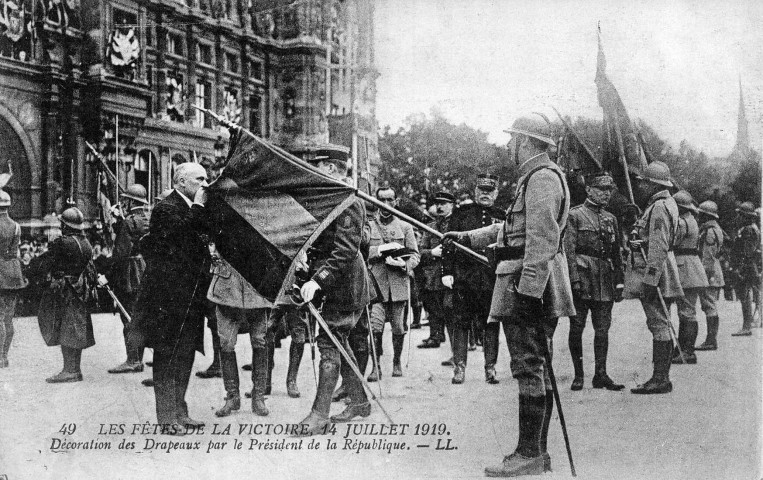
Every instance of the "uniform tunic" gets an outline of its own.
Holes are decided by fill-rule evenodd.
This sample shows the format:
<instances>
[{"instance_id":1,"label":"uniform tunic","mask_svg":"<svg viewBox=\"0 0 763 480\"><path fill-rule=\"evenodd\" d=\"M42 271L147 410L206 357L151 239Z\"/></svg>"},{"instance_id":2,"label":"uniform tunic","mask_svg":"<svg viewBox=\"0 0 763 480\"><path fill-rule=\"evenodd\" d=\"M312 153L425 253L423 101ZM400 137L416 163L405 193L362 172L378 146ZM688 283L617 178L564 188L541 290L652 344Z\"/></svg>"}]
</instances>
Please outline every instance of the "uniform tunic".
<instances>
[{"instance_id":1,"label":"uniform tunic","mask_svg":"<svg viewBox=\"0 0 763 480\"><path fill-rule=\"evenodd\" d=\"M700 297L701 308L707 317L718 317L717 302L719 296L720 290L725 284L723 272L719 258L724 239L724 235L722 230L716 220L712 219L702 224L699 231L699 247L700 257L708 280L709 286L701 292Z\"/></svg>"},{"instance_id":2,"label":"uniform tunic","mask_svg":"<svg viewBox=\"0 0 763 480\"><path fill-rule=\"evenodd\" d=\"M701 294L709 285L705 269L699 256L698 244L699 240L699 228L696 220L690 212L683 212L679 218L675 252L679 276L685 295L677 300L679 320L686 322L696 322L696 303Z\"/></svg>"}]
</instances>

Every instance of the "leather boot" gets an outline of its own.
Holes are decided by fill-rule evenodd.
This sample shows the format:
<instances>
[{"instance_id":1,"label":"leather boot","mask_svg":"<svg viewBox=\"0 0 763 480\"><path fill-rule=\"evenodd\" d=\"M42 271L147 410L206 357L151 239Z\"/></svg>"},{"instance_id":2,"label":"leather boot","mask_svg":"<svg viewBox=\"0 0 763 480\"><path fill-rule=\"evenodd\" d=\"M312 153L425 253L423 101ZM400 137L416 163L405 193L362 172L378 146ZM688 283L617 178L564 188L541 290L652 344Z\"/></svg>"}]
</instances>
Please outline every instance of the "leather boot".
<instances>
[{"instance_id":1,"label":"leather boot","mask_svg":"<svg viewBox=\"0 0 763 480\"><path fill-rule=\"evenodd\" d=\"M253 349L252 378L253 386L251 404L252 412L259 416L266 416L270 413L265 404L265 393L267 385L267 380L269 368L268 363L268 349L256 348Z\"/></svg>"},{"instance_id":2,"label":"leather boot","mask_svg":"<svg viewBox=\"0 0 763 480\"><path fill-rule=\"evenodd\" d=\"M670 393L672 390L672 384L669 379L669 371L671 363L673 345L671 341L653 341L653 357L654 369L652 378L643 384L639 385L630 391L635 394L657 394Z\"/></svg>"},{"instance_id":3,"label":"leather boot","mask_svg":"<svg viewBox=\"0 0 763 480\"><path fill-rule=\"evenodd\" d=\"M126 361L117 366L107 370L107 372L112 374L127 373L138 373L143 372L144 368L140 354L138 353L138 349L131 348L126 339L125 340L125 344L127 355ZM140 351L142 351L141 347Z\"/></svg>"},{"instance_id":4,"label":"leather boot","mask_svg":"<svg viewBox=\"0 0 763 480\"><path fill-rule=\"evenodd\" d=\"M486 383L493 385L500 383L496 376L497 376L496 371L494 365L485 365L485 377Z\"/></svg>"},{"instance_id":5,"label":"leather boot","mask_svg":"<svg viewBox=\"0 0 763 480\"><path fill-rule=\"evenodd\" d=\"M319 368L319 376L318 385L314 402L310 413L300 424L305 426L300 431L300 436L318 435L326 433L326 427L330 424L329 417L331 401L331 397L339 377L339 363L322 359Z\"/></svg>"},{"instance_id":6,"label":"leather boot","mask_svg":"<svg viewBox=\"0 0 763 480\"><path fill-rule=\"evenodd\" d=\"M371 407L362 384L353 371L349 363L344 360L341 365L341 373L344 385L348 394L349 403L343 412L338 415L330 417L332 422L339 423L348 422L359 416L364 418L369 416L371 412ZM354 356L353 352L350 357Z\"/></svg>"},{"instance_id":7,"label":"leather boot","mask_svg":"<svg viewBox=\"0 0 763 480\"><path fill-rule=\"evenodd\" d=\"M488 384L498 384L499 382L496 376L495 365L497 362L499 341L500 323L488 323L484 329L483 350L485 362L485 379Z\"/></svg>"},{"instance_id":8,"label":"leather boot","mask_svg":"<svg viewBox=\"0 0 763 480\"><path fill-rule=\"evenodd\" d=\"M568 344L574 369L574 378L571 386L571 390L576 391L582 390L584 383L583 353L582 340L582 331L571 330L568 337Z\"/></svg>"},{"instance_id":9,"label":"leather boot","mask_svg":"<svg viewBox=\"0 0 763 480\"><path fill-rule=\"evenodd\" d=\"M598 335L594 337L595 373L592 381L593 388L601 389L602 388L613 391L618 391L624 389L625 385L615 383L607 374L608 337L604 335Z\"/></svg>"},{"instance_id":10,"label":"leather boot","mask_svg":"<svg viewBox=\"0 0 763 480\"><path fill-rule=\"evenodd\" d=\"M717 350L717 334L719 326L719 319L716 315L712 317L707 317L707 335L705 341L700 345L694 348L695 350L702 351L712 351Z\"/></svg>"},{"instance_id":11,"label":"leather boot","mask_svg":"<svg viewBox=\"0 0 763 480\"><path fill-rule=\"evenodd\" d=\"M403 375L401 365L401 356L404 344L405 338L405 334L398 335L393 335L392 342L393 340L393 368L392 377L402 377Z\"/></svg>"},{"instance_id":12,"label":"leather boot","mask_svg":"<svg viewBox=\"0 0 763 480\"><path fill-rule=\"evenodd\" d=\"M694 347L698 333L698 322L688 322L686 328L686 341L684 345L682 345L684 356L687 364L697 364L697 359L695 352L694 354L695 347Z\"/></svg>"},{"instance_id":13,"label":"leather boot","mask_svg":"<svg viewBox=\"0 0 763 480\"><path fill-rule=\"evenodd\" d=\"M489 477L508 477L526 475L539 475L544 472L545 458L541 449L541 440L546 408L546 396L536 397L519 395L519 438L518 445L514 453L504 458L503 462L497 466L485 468L485 474Z\"/></svg>"},{"instance_id":14,"label":"leather boot","mask_svg":"<svg viewBox=\"0 0 763 480\"><path fill-rule=\"evenodd\" d=\"M300 398L300 392L297 386L297 377L299 368L304 351L304 343L301 343L292 341L289 350L289 364L286 382L288 396L292 398Z\"/></svg>"},{"instance_id":15,"label":"leather boot","mask_svg":"<svg viewBox=\"0 0 763 480\"><path fill-rule=\"evenodd\" d=\"M451 384L463 384L465 380L465 370L467 363L468 352L469 330L455 326L451 331L452 337L454 373Z\"/></svg>"},{"instance_id":16,"label":"leather boot","mask_svg":"<svg viewBox=\"0 0 763 480\"><path fill-rule=\"evenodd\" d=\"M382 340L382 332L373 332L373 339L375 344L377 357L374 365L372 371L367 378L367 382L375 382L381 380L382 376L379 359Z\"/></svg>"},{"instance_id":17,"label":"leather boot","mask_svg":"<svg viewBox=\"0 0 763 480\"><path fill-rule=\"evenodd\" d=\"M540 448L544 461L544 472L552 472L550 456L547 451L547 441L548 433L552 417L554 405L553 390L546 390L544 405L544 419L541 433L540 444Z\"/></svg>"},{"instance_id":18,"label":"leather boot","mask_svg":"<svg viewBox=\"0 0 763 480\"><path fill-rule=\"evenodd\" d=\"M266 386L264 391L264 395L270 395L272 392L272 373L274 366L274 358L275 344L276 343L272 342L267 345L267 353Z\"/></svg>"},{"instance_id":19,"label":"leather boot","mask_svg":"<svg viewBox=\"0 0 763 480\"><path fill-rule=\"evenodd\" d=\"M229 416L232 412L240 409L239 375L235 351L231 352L221 351L220 356L221 367L223 376L223 381L226 392L225 405L215 412L216 417L222 417Z\"/></svg>"},{"instance_id":20,"label":"leather boot","mask_svg":"<svg viewBox=\"0 0 763 480\"><path fill-rule=\"evenodd\" d=\"M197 377L205 379L218 377L222 377L222 373L220 357L220 352L221 352L219 336L216 331L212 333L213 357L213 361L207 370L195 372Z\"/></svg>"},{"instance_id":21,"label":"leather boot","mask_svg":"<svg viewBox=\"0 0 763 480\"><path fill-rule=\"evenodd\" d=\"M466 367L464 363L459 362L455 364L454 370L454 374L451 383L454 384L463 384L465 381L465 369Z\"/></svg>"}]
</instances>

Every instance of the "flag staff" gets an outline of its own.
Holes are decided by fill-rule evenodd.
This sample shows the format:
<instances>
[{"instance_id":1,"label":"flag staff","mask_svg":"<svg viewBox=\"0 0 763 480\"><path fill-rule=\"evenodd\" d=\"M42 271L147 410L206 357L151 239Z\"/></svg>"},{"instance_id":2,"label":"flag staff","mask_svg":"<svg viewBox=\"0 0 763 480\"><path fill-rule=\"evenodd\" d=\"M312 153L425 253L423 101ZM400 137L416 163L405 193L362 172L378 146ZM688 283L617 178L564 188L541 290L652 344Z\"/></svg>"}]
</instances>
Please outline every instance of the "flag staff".
<instances>
[{"instance_id":1,"label":"flag staff","mask_svg":"<svg viewBox=\"0 0 763 480\"><path fill-rule=\"evenodd\" d=\"M317 174L324 176L339 185L347 187L345 183L332 179L305 162L279 147L270 143L255 135L250 131L224 118L205 108L192 105L192 107L205 113L211 116L224 126L230 129L237 129L247 134L273 152L289 161L309 168ZM444 239L444 234L398 210L389 206L383 202L357 188L353 188L356 196L376 206L389 212L402 220L435 236L440 239ZM485 266L490 266L488 259L484 256L456 242L453 242L454 247Z\"/></svg>"}]
</instances>

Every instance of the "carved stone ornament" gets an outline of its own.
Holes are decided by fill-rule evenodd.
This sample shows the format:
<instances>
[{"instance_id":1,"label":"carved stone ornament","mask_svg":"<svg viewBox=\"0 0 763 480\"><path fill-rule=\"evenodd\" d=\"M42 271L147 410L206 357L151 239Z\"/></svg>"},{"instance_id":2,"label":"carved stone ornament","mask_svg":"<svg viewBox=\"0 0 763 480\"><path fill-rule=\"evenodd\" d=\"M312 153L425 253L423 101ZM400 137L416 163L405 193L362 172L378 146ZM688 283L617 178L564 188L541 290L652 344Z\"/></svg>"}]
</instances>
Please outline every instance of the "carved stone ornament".
<instances>
[{"instance_id":1,"label":"carved stone ornament","mask_svg":"<svg viewBox=\"0 0 763 480\"><path fill-rule=\"evenodd\" d=\"M110 36L108 48L108 58L112 66L121 68L126 67L134 68L140 53L140 46L133 27L128 28L130 29L116 28Z\"/></svg>"}]
</instances>

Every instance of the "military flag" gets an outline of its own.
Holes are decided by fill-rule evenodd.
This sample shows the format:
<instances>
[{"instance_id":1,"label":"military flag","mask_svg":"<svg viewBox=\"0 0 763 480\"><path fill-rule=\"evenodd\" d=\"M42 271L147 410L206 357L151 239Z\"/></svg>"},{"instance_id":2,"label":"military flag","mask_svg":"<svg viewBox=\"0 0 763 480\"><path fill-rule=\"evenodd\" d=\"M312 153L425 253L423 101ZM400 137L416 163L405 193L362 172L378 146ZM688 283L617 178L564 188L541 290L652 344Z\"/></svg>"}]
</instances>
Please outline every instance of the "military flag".
<instances>
[{"instance_id":1,"label":"military flag","mask_svg":"<svg viewBox=\"0 0 763 480\"><path fill-rule=\"evenodd\" d=\"M260 138L242 133L229 155L228 163L218 179L210 186L207 207L212 219L217 249L230 265L263 296L272 301L278 297L284 285L292 281L296 260L332 221L355 200L355 192L352 187L325 175L310 165Z\"/></svg>"}]
</instances>

